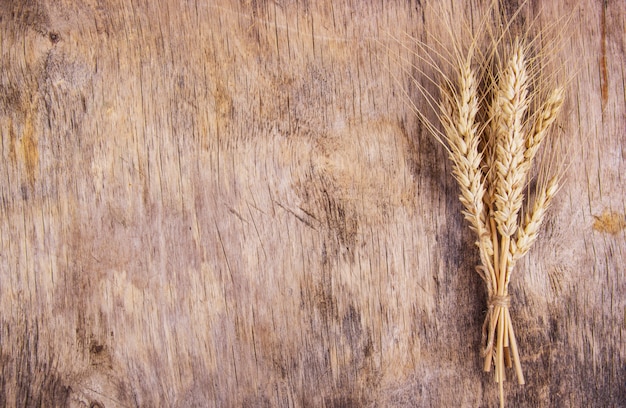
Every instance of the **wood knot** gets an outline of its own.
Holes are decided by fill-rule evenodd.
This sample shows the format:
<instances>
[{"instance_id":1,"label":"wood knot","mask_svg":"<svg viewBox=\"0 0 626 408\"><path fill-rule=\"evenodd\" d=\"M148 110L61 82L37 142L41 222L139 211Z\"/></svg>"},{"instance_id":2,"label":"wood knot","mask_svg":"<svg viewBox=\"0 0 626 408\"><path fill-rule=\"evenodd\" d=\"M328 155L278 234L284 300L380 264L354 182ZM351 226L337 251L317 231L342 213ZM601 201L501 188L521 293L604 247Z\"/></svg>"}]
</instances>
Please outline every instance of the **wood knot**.
<instances>
[{"instance_id":1,"label":"wood knot","mask_svg":"<svg viewBox=\"0 0 626 408\"><path fill-rule=\"evenodd\" d=\"M54 32L50 32L48 35L48 37L51 43L54 44L58 43L60 41L60 37L58 33Z\"/></svg>"},{"instance_id":2,"label":"wood knot","mask_svg":"<svg viewBox=\"0 0 626 408\"><path fill-rule=\"evenodd\" d=\"M92 341L90 345L90 346L89 350L92 355L97 355L103 352L105 347L101 344L95 341Z\"/></svg>"}]
</instances>

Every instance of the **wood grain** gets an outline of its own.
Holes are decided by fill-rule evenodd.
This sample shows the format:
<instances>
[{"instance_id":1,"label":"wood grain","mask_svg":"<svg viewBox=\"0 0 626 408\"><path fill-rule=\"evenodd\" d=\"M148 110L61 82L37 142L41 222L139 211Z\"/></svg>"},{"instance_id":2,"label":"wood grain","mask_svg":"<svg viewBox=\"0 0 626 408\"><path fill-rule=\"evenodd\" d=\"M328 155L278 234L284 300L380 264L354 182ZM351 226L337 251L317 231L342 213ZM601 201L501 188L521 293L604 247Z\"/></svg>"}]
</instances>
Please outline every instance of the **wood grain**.
<instances>
[{"instance_id":1,"label":"wood grain","mask_svg":"<svg viewBox=\"0 0 626 408\"><path fill-rule=\"evenodd\" d=\"M0 406L140 407L163 406L315 406L326 407L495 406L498 392L491 376L481 371L480 332L485 310L485 293L474 267L479 259L463 217L445 153L420 126L406 99L425 107L407 72L408 63L419 64L407 35L431 42L444 37L438 2L332 2L142 1L4 1L0 1L0 129L2 138L0 172ZM526 4L521 20L543 27L566 15L559 58L566 62L565 78L571 78L557 147L569 156L570 171L539 239L512 279L513 312L527 385L504 384L510 406L623 406L626 399L626 239L626 149L625 3L618 1L560 1ZM490 2L443 5L455 21L474 21ZM500 12L510 15L519 5L511 1Z\"/></svg>"}]
</instances>

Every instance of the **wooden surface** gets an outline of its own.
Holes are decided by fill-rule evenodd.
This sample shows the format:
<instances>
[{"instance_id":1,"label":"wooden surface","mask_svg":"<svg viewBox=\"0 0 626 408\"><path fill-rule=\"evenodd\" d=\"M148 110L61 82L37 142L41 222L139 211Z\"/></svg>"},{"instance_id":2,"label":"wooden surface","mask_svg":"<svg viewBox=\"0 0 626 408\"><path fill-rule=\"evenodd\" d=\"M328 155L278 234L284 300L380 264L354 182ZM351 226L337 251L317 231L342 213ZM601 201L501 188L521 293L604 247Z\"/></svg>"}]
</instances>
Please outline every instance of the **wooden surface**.
<instances>
[{"instance_id":1,"label":"wooden surface","mask_svg":"<svg viewBox=\"0 0 626 408\"><path fill-rule=\"evenodd\" d=\"M141 407L165 406L332 407L495 406L498 392L491 374L481 372L480 333L486 307L484 287L474 269L479 257L464 221L445 153L419 125L404 93L424 106L403 65L392 54L417 62L405 33L433 44L443 31L439 13L425 2L237 1L49 2L0 0L0 230L0 406ZM571 166L538 241L512 278L512 307L527 383L522 387L509 380L504 387L511 407L626 406L626 239L626 95L626 5L622 0L548 2L530 1L520 19L541 28L566 15L559 58L567 62L562 76L572 78L559 132ZM468 2L464 7L444 5L455 20L476 18L489 2ZM505 16L518 6L510 4L502 10Z\"/></svg>"}]
</instances>

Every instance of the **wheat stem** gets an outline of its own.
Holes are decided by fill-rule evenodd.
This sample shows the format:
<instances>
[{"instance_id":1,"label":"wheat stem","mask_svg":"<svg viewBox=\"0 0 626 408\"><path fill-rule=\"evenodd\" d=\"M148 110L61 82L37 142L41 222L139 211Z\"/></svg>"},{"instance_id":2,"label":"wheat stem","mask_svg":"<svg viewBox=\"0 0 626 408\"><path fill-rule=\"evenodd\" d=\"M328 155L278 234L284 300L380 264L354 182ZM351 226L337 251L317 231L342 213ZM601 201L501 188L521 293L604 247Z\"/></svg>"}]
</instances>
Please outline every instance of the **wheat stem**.
<instances>
[{"instance_id":1,"label":"wheat stem","mask_svg":"<svg viewBox=\"0 0 626 408\"><path fill-rule=\"evenodd\" d=\"M443 132L438 131L435 126L427 122L426 126L438 141L444 144L452 165L452 174L459 186L459 199L463 206L462 213L472 231L476 233L481 264L476 269L487 286L488 308L483 326L483 342L484 372L495 366L494 376L499 388L500 406L504 406L504 382L506 378L505 367L513 367L519 384L525 383L516 336L510 312L510 300L508 287L513 269L518 260L527 253L538 235L540 226L551 202L558 189L560 175L546 179L546 173L540 173L539 188L531 208L520 221L520 213L532 164L563 104L564 92L562 88L555 88L542 103L538 103L541 69L534 58L526 59L527 50L519 40L514 41L508 53L500 49L500 38L492 44L494 48L489 54L481 54L473 41L465 57L459 57L458 47L456 57L444 59L455 66L455 79L445 76L439 83L441 97L438 103L429 102L429 106L437 106ZM428 57L426 63L442 74L432 58ZM478 84L481 80L486 86L479 91ZM422 89L422 96L430 97L429 93ZM426 116L418 112L422 121Z\"/></svg>"},{"instance_id":2,"label":"wheat stem","mask_svg":"<svg viewBox=\"0 0 626 408\"><path fill-rule=\"evenodd\" d=\"M511 346L511 350L513 354L513 362L515 366L516 375L518 379L518 384L522 385L525 384L525 380L521 366L519 354L518 347L510 315L508 308L506 311L508 319L509 325L508 324L509 337Z\"/></svg>"}]
</instances>

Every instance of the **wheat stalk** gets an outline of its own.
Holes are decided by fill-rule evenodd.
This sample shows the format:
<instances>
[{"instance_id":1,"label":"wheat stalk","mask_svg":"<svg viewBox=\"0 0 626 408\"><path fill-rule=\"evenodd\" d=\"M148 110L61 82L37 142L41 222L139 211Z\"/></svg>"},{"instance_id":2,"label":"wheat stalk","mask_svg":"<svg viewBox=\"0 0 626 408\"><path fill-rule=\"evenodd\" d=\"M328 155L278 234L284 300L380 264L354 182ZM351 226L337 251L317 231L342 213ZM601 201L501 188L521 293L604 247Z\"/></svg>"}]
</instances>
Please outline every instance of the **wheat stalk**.
<instances>
[{"instance_id":1,"label":"wheat stalk","mask_svg":"<svg viewBox=\"0 0 626 408\"><path fill-rule=\"evenodd\" d=\"M521 166L524 159L525 138L522 127L523 118L528 106L527 95L527 75L523 51L518 41L503 74L499 79L495 96L495 109L493 121L496 125L496 134L492 136L495 142L495 160L493 164L495 172L495 185L494 202L496 210L494 216L499 233L504 237L509 237L515 232L517 225L517 215L521 207L523 198L524 176ZM503 252L509 250L502 247ZM502 257L501 262L506 258Z\"/></svg>"},{"instance_id":2,"label":"wheat stalk","mask_svg":"<svg viewBox=\"0 0 626 408\"><path fill-rule=\"evenodd\" d=\"M517 342L510 312L509 281L516 262L527 253L537 237L546 212L558 189L559 175L551 176L541 173L537 184L541 186L530 209L520 221L520 214L532 164L542 143L546 139L563 103L564 93L562 88L554 89L543 103L538 103L538 91L529 92L529 83L540 83L540 71L530 64L522 41L515 39L506 58L492 65L484 61L475 62L472 47L465 58L453 59L457 73L454 81L444 77L441 85L438 116L444 132L439 134L433 125L427 126L438 140L446 146L452 165L452 174L459 185L463 214L471 229L476 233L481 263L476 269L487 285L488 309L483 329L484 345L484 370L489 371L495 366L495 380L499 384L500 404L504 407L505 366L514 366L519 385L525 383ZM481 94L477 86L481 74L487 89ZM483 108L488 116L481 122L477 114ZM540 106L535 112L529 112L533 106ZM477 72L473 66L477 66L482 72Z\"/></svg>"},{"instance_id":3,"label":"wheat stalk","mask_svg":"<svg viewBox=\"0 0 626 408\"><path fill-rule=\"evenodd\" d=\"M533 161L542 142L546 137L562 106L564 94L562 88L556 88L533 116L527 112L533 101L528 89L529 74L538 72L529 68L522 41L515 40L508 58L499 64L498 72L486 73L488 91L481 98L476 88L476 75L471 67L471 54L458 65L457 91L441 87L441 108L440 118L445 135L441 140L446 143L453 166L453 175L460 187L460 200L465 208L463 214L478 237L477 244L480 250L481 266L477 268L486 283L488 295L488 310L483 330L485 344L484 355L484 368L487 372L495 365L495 378L499 386L501 406L504 406L503 383L505 379L505 365L514 367L519 384L525 384L518 347L510 313L510 299L508 288L514 265L530 248L537 236L548 207L558 189L558 175L538 184L546 186L539 191L532 208L521 223L519 215L524 199L524 191ZM483 102L488 113L487 124L477 123L478 100ZM535 118L532 126L528 125L527 116ZM483 145L485 155L478 148Z\"/></svg>"},{"instance_id":4,"label":"wheat stalk","mask_svg":"<svg viewBox=\"0 0 626 408\"><path fill-rule=\"evenodd\" d=\"M531 182L531 169L541 147L546 141L563 103L565 93L563 88L546 86L549 76L544 73L543 57L553 54L542 49L536 56L531 50L540 48L534 43L539 37L506 41L515 14L508 22L492 25L489 13L485 15L476 32L487 37L487 47L481 51L481 39L468 34L462 38L469 40L469 48L462 47L460 37L448 26L454 49L447 53L414 38L409 38L418 48L413 54L426 68L400 57L399 61L410 65L407 75L421 74L439 89L439 98L432 94L416 79L414 83L428 107L434 110L441 126L431 123L424 112L405 94L415 113L435 139L444 146L452 165L452 175L459 185L459 199L463 206L462 214L477 237L475 242L479 250L480 262L476 269L487 286L488 308L483 327L483 342L484 372L495 368L494 377L499 386L500 406L504 407L505 366L514 367L518 383L525 384L516 336L510 312L511 299L508 288L517 261L528 252L536 240L550 204L558 190L563 168L558 165L555 174L550 174L551 164L543 169L535 181L538 188L531 206L525 214L520 214L526 198L524 194ZM436 45L443 46L437 38L429 37ZM454 74L448 76L450 66Z\"/></svg>"}]
</instances>

